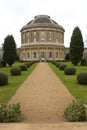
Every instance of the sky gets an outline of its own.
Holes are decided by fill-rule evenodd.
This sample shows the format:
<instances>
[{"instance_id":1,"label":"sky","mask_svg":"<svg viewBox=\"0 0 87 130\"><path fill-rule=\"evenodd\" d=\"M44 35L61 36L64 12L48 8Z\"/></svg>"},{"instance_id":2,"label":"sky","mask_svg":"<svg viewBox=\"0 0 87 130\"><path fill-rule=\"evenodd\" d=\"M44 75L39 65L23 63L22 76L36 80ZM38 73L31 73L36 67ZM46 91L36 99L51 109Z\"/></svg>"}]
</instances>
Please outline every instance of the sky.
<instances>
[{"instance_id":1,"label":"sky","mask_svg":"<svg viewBox=\"0 0 87 130\"><path fill-rule=\"evenodd\" d=\"M82 33L84 44L85 42L85 46L87 46L85 41L87 40L87 0L0 0L0 48L4 42L4 38L5 39L7 35L13 35L14 38L17 45L17 47L21 47L21 34L20 32L21 28L34 18L37 15L48 15L60 25L65 29L64 38L64 45L65 47L69 47L70 45L70 40L72 35L73 29L77 26L79 27Z\"/></svg>"}]
</instances>

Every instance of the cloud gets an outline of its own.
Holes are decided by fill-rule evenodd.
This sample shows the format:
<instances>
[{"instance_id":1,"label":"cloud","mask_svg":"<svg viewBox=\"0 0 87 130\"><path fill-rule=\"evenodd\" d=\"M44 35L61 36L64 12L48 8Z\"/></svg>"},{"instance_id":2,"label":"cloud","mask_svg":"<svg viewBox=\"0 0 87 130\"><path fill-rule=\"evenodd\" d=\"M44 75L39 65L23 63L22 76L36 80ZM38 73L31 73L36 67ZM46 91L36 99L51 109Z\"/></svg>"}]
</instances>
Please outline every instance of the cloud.
<instances>
[{"instance_id":1,"label":"cloud","mask_svg":"<svg viewBox=\"0 0 87 130\"><path fill-rule=\"evenodd\" d=\"M87 28L86 30L87 22L87 18L86 14L87 10L87 0L35 0L37 1L33 0L1 0L0 3L0 17L1 15L0 24L0 43L2 43L3 42L5 37L9 34L12 34L14 37L18 46L21 46L21 40L20 33L20 29L25 25L37 15L43 14L48 15L59 24L63 26L65 29L65 46L69 46L70 38L72 34L72 32L75 26L79 26L82 32L85 41L85 34L87 34Z\"/></svg>"}]
</instances>

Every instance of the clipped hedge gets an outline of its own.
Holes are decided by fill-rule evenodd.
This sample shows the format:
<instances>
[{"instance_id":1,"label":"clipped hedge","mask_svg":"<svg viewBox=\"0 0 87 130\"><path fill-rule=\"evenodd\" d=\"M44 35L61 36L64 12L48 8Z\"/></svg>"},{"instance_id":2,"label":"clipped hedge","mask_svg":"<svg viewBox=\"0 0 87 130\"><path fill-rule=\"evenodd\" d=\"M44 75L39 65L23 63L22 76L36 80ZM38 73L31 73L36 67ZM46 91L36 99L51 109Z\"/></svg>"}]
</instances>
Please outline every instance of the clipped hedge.
<instances>
[{"instance_id":1,"label":"clipped hedge","mask_svg":"<svg viewBox=\"0 0 87 130\"><path fill-rule=\"evenodd\" d=\"M17 122L21 120L21 114L20 105L18 102L17 104L7 105L0 105L0 122L2 123L13 122Z\"/></svg>"},{"instance_id":2,"label":"clipped hedge","mask_svg":"<svg viewBox=\"0 0 87 130\"><path fill-rule=\"evenodd\" d=\"M22 73L21 68L17 67L14 68L11 68L10 72L12 73L10 74L14 76L21 75L21 71Z\"/></svg>"},{"instance_id":3,"label":"clipped hedge","mask_svg":"<svg viewBox=\"0 0 87 130\"><path fill-rule=\"evenodd\" d=\"M64 74L67 75L75 75L76 73L76 68L75 67L71 67L69 66L64 69Z\"/></svg>"},{"instance_id":4,"label":"clipped hedge","mask_svg":"<svg viewBox=\"0 0 87 130\"><path fill-rule=\"evenodd\" d=\"M21 65L18 67L20 67L22 71L27 71L27 66L25 65Z\"/></svg>"},{"instance_id":5,"label":"clipped hedge","mask_svg":"<svg viewBox=\"0 0 87 130\"><path fill-rule=\"evenodd\" d=\"M82 121L86 121L86 114L84 104L84 102L80 101L73 101L73 102L69 104L65 110L65 114L69 122L70 121L75 122Z\"/></svg>"},{"instance_id":6,"label":"clipped hedge","mask_svg":"<svg viewBox=\"0 0 87 130\"><path fill-rule=\"evenodd\" d=\"M8 77L4 72L0 72L0 86L7 85L8 81Z\"/></svg>"},{"instance_id":7,"label":"clipped hedge","mask_svg":"<svg viewBox=\"0 0 87 130\"><path fill-rule=\"evenodd\" d=\"M79 84L86 85L87 85L87 72L80 72L77 76L77 80Z\"/></svg>"},{"instance_id":8,"label":"clipped hedge","mask_svg":"<svg viewBox=\"0 0 87 130\"><path fill-rule=\"evenodd\" d=\"M60 70L64 70L67 66L66 64L60 64L59 67Z\"/></svg>"}]
</instances>

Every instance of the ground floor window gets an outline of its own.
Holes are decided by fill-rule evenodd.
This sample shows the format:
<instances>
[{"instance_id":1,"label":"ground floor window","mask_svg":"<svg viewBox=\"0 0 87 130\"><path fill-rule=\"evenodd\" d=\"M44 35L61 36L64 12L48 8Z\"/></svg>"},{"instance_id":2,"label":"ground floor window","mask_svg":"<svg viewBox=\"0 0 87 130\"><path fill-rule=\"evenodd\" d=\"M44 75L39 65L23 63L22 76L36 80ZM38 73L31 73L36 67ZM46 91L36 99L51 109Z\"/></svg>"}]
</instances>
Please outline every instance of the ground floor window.
<instances>
[{"instance_id":1,"label":"ground floor window","mask_svg":"<svg viewBox=\"0 0 87 130\"><path fill-rule=\"evenodd\" d=\"M56 58L58 58L58 52L56 52Z\"/></svg>"},{"instance_id":2,"label":"ground floor window","mask_svg":"<svg viewBox=\"0 0 87 130\"><path fill-rule=\"evenodd\" d=\"M44 50L41 55L43 55L40 57L44 58Z\"/></svg>"},{"instance_id":3,"label":"ground floor window","mask_svg":"<svg viewBox=\"0 0 87 130\"><path fill-rule=\"evenodd\" d=\"M52 58L52 52L49 52L49 58Z\"/></svg>"},{"instance_id":4,"label":"ground floor window","mask_svg":"<svg viewBox=\"0 0 87 130\"><path fill-rule=\"evenodd\" d=\"M34 58L36 58L36 52L34 52Z\"/></svg>"},{"instance_id":5,"label":"ground floor window","mask_svg":"<svg viewBox=\"0 0 87 130\"><path fill-rule=\"evenodd\" d=\"M28 51L27 56L29 60L30 56L29 52Z\"/></svg>"}]
</instances>

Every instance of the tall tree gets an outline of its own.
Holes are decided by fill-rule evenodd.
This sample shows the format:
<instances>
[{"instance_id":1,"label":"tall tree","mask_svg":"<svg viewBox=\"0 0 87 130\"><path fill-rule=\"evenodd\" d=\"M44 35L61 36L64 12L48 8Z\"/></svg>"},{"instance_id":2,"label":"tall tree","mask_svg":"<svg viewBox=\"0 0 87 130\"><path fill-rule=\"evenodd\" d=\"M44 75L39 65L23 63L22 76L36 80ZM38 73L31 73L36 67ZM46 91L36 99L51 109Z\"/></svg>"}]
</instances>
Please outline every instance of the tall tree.
<instances>
[{"instance_id":1,"label":"tall tree","mask_svg":"<svg viewBox=\"0 0 87 130\"><path fill-rule=\"evenodd\" d=\"M4 41L3 48L3 60L10 66L12 66L12 63L13 65L17 57L16 48L16 44L14 39L12 35L8 35L5 39Z\"/></svg>"},{"instance_id":2,"label":"tall tree","mask_svg":"<svg viewBox=\"0 0 87 130\"><path fill-rule=\"evenodd\" d=\"M81 31L79 28L80 27L75 27L72 34L70 44L70 56L71 62L75 65L77 65L81 60L83 55L84 47L83 39Z\"/></svg>"}]
</instances>

